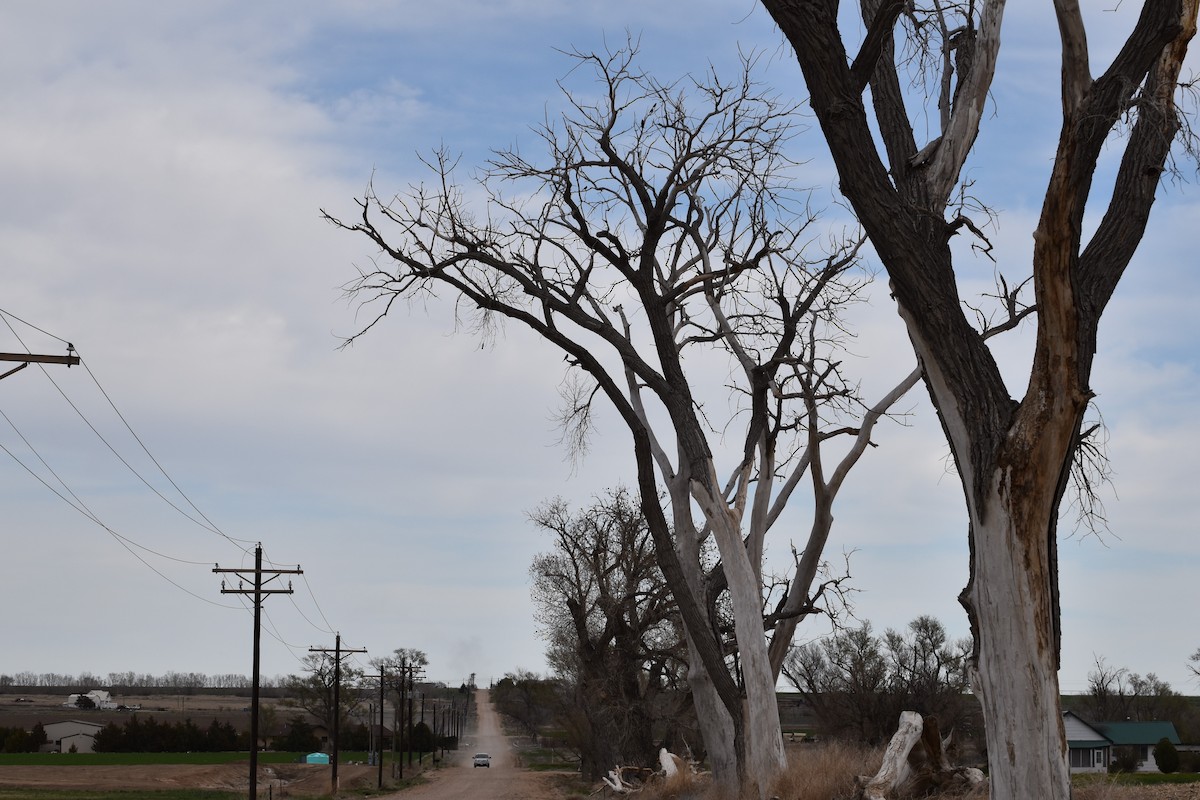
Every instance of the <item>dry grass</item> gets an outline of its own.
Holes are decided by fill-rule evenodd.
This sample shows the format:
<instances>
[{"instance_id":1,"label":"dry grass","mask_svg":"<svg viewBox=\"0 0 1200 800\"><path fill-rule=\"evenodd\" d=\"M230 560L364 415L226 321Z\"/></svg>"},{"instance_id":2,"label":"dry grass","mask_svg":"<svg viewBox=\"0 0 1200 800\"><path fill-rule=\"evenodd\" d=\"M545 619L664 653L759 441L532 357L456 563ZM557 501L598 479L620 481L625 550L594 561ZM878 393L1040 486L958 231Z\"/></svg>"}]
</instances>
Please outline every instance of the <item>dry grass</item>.
<instances>
[{"instance_id":1,"label":"dry grass","mask_svg":"<svg viewBox=\"0 0 1200 800\"><path fill-rule=\"evenodd\" d=\"M874 775L882 763L883 750L850 744L831 742L788 747L789 769L771 788L768 795L785 800L852 800L857 796L857 776ZM1150 786L1121 786L1103 775L1081 783L1073 789L1073 800L1200 800L1200 783ZM731 798L718 791L705 776L680 775L671 780L653 783L636 796L641 800L757 800L749 797ZM962 793L944 793L936 797L958 800L986 800L989 795L986 787Z\"/></svg>"},{"instance_id":2,"label":"dry grass","mask_svg":"<svg viewBox=\"0 0 1200 800\"><path fill-rule=\"evenodd\" d=\"M789 749L789 769L771 788L771 794L785 800L848 800L854 797L857 789L857 776L876 774L882 762L882 750L848 743L830 742L819 744L809 744Z\"/></svg>"},{"instance_id":3,"label":"dry grass","mask_svg":"<svg viewBox=\"0 0 1200 800\"><path fill-rule=\"evenodd\" d=\"M856 777L865 774L874 774L879 768L882 758L881 750L839 743L830 743L789 748L789 769L770 789L770 794L785 800L851 800L856 790ZM638 796L640 800L730 800L708 781L707 777L681 775L672 780L650 785Z\"/></svg>"}]
</instances>

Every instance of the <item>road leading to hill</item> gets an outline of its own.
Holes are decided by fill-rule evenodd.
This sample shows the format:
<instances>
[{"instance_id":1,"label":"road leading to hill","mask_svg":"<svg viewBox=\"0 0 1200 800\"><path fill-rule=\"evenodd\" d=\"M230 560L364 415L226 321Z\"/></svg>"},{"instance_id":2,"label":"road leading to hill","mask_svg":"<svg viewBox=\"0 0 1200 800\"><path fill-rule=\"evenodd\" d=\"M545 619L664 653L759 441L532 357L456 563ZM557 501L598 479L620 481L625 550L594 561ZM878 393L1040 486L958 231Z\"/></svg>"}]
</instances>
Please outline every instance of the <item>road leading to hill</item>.
<instances>
[{"instance_id":1,"label":"road leading to hill","mask_svg":"<svg viewBox=\"0 0 1200 800\"><path fill-rule=\"evenodd\" d=\"M477 690L478 725L475 734L466 736L455 753L449 757L449 766L428 774L429 783L386 796L400 800L460 800L467 798L488 798L492 800L557 800L561 795L554 790L550 776L516 767L516 757L508 738L502 733L499 717L492 706L488 690ZM490 769L472 767L472 756L479 752L490 753L492 760Z\"/></svg>"}]
</instances>

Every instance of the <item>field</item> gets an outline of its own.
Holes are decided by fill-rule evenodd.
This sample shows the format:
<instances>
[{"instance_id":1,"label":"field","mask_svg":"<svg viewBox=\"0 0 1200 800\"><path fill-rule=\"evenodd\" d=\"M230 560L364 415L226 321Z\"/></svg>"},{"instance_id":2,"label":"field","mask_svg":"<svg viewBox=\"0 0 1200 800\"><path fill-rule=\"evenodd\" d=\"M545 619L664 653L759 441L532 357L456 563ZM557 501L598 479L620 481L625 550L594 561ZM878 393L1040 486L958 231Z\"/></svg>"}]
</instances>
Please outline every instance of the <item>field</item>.
<instances>
[{"instance_id":1,"label":"field","mask_svg":"<svg viewBox=\"0 0 1200 800\"><path fill-rule=\"evenodd\" d=\"M0 800L109 800L117 797L138 800L140 792L155 800L221 800L225 797L245 797L249 779L248 753L89 754L85 753L0 754ZM114 695L114 700L127 705L140 705L139 718L151 717L157 722L171 724L189 719L202 728L212 721L227 722L240 731L250 728L249 697L238 694L193 694L181 695L144 694ZM67 692L53 694L0 694L0 727L31 727L38 721L44 724L67 720L124 724L131 711L73 709L62 706ZM330 793L330 766L298 764L296 753L264 752L259 754L259 788L275 797L313 797ZM347 763L366 760L363 753L342 753L338 779L343 789L375 787L378 768ZM273 698L262 698L263 708L274 708L276 719L283 720L298 712Z\"/></svg>"},{"instance_id":2,"label":"field","mask_svg":"<svg viewBox=\"0 0 1200 800\"><path fill-rule=\"evenodd\" d=\"M239 731L248 729L250 721L250 704L249 689L243 694L228 693L164 694L113 694L114 701L130 706L141 705L136 713L142 717L153 717L157 722L172 723L190 719L200 727L206 727L213 719L229 723ZM64 707L62 703L67 699L67 691L50 694L0 694L0 727L30 727L36 722L48 723L76 719L104 725L111 721L123 724L132 712L125 710L87 710ZM297 710L280 705L280 699L263 697L259 702L263 709L272 709L279 719L295 714Z\"/></svg>"},{"instance_id":3,"label":"field","mask_svg":"<svg viewBox=\"0 0 1200 800\"><path fill-rule=\"evenodd\" d=\"M142 764L55 766L0 766L0 800L16 798L72 798L76 800L115 793L128 798L133 791L154 792L154 797L163 800L169 797L159 792L172 792L171 796L182 797L188 792L198 797L218 798L228 796L244 797L248 786L248 761L221 764ZM273 797L313 797L330 794L330 766L294 764L259 765L259 789ZM343 789L375 787L375 767L343 765L339 766L339 783Z\"/></svg>"}]
</instances>

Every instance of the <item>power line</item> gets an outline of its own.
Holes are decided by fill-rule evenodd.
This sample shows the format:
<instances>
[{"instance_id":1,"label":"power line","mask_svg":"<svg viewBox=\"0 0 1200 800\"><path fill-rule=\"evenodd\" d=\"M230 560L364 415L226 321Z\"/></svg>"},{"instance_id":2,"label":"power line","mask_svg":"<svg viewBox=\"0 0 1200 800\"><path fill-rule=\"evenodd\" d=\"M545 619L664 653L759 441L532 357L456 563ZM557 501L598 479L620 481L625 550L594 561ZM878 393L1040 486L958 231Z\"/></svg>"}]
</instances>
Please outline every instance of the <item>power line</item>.
<instances>
[{"instance_id":1,"label":"power line","mask_svg":"<svg viewBox=\"0 0 1200 800\"><path fill-rule=\"evenodd\" d=\"M112 400L108 393L100 383L86 362L81 361L82 366L124 426L150 460L176 491L203 520L207 524L200 526L216 533L240 547L240 543L248 543L252 540L236 540L225 533L202 512L166 471L131 426ZM184 514L187 518L192 519L190 515Z\"/></svg>"},{"instance_id":2,"label":"power line","mask_svg":"<svg viewBox=\"0 0 1200 800\"><path fill-rule=\"evenodd\" d=\"M66 340L48 332L39 327L20 318L4 309L0 308L0 316L8 317L19 322L28 327L65 344L69 344ZM5 321L11 331L13 326Z\"/></svg>"},{"instance_id":3,"label":"power line","mask_svg":"<svg viewBox=\"0 0 1200 800\"><path fill-rule=\"evenodd\" d=\"M10 320L14 320L40 333L67 345L68 356L47 356L31 354L0 354L0 360L19 360L25 363L17 369L22 369L35 362L49 381L82 421L123 465L161 500L194 524L224 538L248 556L251 551L242 545L253 540L232 538L222 530L195 504L166 470L134 429L88 364L78 355L72 343L0 308L0 316L17 341L28 351L28 347ZM194 517L154 486L108 440L42 365L46 363L80 364L126 430L174 490L199 517ZM6 447L0 446L13 460L58 497L92 522L106 531L132 555L164 580L193 597L218 607L234 609L239 607L216 603L189 590L166 575L132 549L137 548L158 557L185 564L211 563L191 561L166 555L124 536L105 524L67 484L5 414L5 419L46 470L63 489L58 490ZM294 597L290 597L293 606L305 621L315 629L324 632L334 632L304 573L298 569L281 571L301 575L310 598L327 628L322 629L301 610ZM296 654L298 647L286 641L268 613L268 634L289 649L297 660L303 662ZM261 544L256 549L256 559L261 556ZM263 611L260 604L256 604L255 612ZM261 623L260 619L256 625L256 635ZM287 594L293 594L290 585Z\"/></svg>"},{"instance_id":4,"label":"power line","mask_svg":"<svg viewBox=\"0 0 1200 800\"><path fill-rule=\"evenodd\" d=\"M208 562L193 562L176 559L148 548L120 534L101 521L81 502L78 506L73 503L18 458L4 445L0 443L0 449L4 450L13 460L47 488L74 509L107 532L136 559L168 583L187 594L203 602L222 608L236 608L236 606L230 606L215 602L186 588L165 574L132 549L136 547L164 558L187 564L199 564Z\"/></svg>"},{"instance_id":5,"label":"power line","mask_svg":"<svg viewBox=\"0 0 1200 800\"><path fill-rule=\"evenodd\" d=\"M147 480L106 438L39 362L39 367L50 383L84 423L121 463L150 490L171 507L194 524L226 539L243 551L248 552L244 545L251 540L236 540L225 533L204 514L178 485L148 448L142 439L132 427L88 365L79 355L70 356L71 361L58 363L75 363L80 364L123 425L149 459L173 488L200 517L203 521L198 520L167 497ZM23 348L30 349L6 317L13 315L6 315L5 320L6 325ZM72 344L67 343L70 351L77 353ZM20 320L36 330L42 329ZM0 315L8 313L0 310Z\"/></svg>"}]
</instances>

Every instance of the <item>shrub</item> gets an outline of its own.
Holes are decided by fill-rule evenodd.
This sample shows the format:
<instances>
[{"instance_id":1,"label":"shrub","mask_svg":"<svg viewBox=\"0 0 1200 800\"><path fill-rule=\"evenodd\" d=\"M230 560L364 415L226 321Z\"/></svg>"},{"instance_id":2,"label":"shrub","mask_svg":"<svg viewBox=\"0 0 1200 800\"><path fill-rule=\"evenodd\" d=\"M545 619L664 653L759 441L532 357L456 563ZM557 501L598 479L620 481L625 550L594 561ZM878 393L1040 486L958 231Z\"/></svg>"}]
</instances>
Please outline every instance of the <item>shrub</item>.
<instances>
[{"instance_id":1,"label":"shrub","mask_svg":"<svg viewBox=\"0 0 1200 800\"><path fill-rule=\"evenodd\" d=\"M1153 748L1154 759L1161 773L1173 773L1178 771L1180 766L1180 756L1178 751L1167 737L1163 737Z\"/></svg>"},{"instance_id":2,"label":"shrub","mask_svg":"<svg viewBox=\"0 0 1200 800\"><path fill-rule=\"evenodd\" d=\"M1136 772L1141 763L1137 749L1131 746L1119 746L1112 749L1112 759L1108 769L1109 773L1129 773Z\"/></svg>"}]
</instances>

